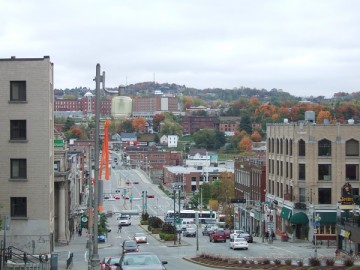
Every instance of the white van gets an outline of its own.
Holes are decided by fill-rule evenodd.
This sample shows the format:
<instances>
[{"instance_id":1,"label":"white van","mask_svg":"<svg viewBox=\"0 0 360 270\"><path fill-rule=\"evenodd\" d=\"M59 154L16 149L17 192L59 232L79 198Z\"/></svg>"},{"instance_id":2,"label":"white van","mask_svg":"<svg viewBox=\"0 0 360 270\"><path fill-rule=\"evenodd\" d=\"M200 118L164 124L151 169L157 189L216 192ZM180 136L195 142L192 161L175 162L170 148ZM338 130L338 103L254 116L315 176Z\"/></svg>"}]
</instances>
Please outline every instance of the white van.
<instances>
[{"instance_id":1,"label":"white van","mask_svg":"<svg viewBox=\"0 0 360 270\"><path fill-rule=\"evenodd\" d=\"M181 223L181 228L183 232L184 230L185 232L186 228L193 227L194 225L194 221L192 220L182 220Z\"/></svg>"},{"instance_id":2,"label":"white van","mask_svg":"<svg viewBox=\"0 0 360 270\"><path fill-rule=\"evenodd\" d=\"M121 224L123 226L127 226L131 225L131 223L130 216L128 215L122 215L117 218L119 220L119 224Z\"/></svg>"}]
</instances>

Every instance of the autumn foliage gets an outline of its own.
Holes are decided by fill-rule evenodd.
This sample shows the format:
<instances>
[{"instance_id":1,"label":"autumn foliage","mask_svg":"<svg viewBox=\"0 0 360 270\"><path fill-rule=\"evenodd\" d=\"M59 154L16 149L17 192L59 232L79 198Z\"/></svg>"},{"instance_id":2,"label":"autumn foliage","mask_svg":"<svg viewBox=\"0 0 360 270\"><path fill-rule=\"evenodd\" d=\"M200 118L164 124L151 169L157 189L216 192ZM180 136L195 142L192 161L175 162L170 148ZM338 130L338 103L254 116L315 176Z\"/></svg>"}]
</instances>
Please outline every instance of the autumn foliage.
<instances>
[{"instance_id":1,"label":"autumn foliage","mask_svg":"<svg viewBox=\"0 0 360 270\"><path fill-rule=\"evenodd\" d=\"M248 152L252 150L252 145L253 143L251 139L247 136L243 138L240 141L238 146L239 146L240 151L244 152Z\"/></svg>"},{"instance_id":2,"label":"autumn foliage","mask_svg":"<svg viewBox=\"0 0 360 270\"><path fill-rule=\"evenodd\" d=\"M132 125L133 127L137 132L142 131L143 131L146 125L146 123L147 123L145 118L141 117L137 117L132 120Z\"/></svg>"}]
</instances>

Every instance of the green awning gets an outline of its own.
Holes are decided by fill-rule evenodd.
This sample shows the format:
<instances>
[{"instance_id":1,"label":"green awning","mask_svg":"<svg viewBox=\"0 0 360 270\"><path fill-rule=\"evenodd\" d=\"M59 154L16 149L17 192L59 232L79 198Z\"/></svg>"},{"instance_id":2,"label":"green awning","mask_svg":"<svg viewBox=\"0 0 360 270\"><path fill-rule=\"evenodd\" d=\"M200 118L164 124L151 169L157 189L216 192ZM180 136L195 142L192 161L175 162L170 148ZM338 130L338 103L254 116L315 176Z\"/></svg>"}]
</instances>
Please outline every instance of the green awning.
<instances>
[{"instance_id":1,"label":"green awning","mask_svg":"<svg viewBox=\"0 0 360 270\"><path fill-rule=\"evenodd\" d=\"M280 215L283 219L287 220L291 220L290 219L292 215L292 210L288 208L284 207L283 206L280 214Z\"/></svg>"},{"instance_id":2,"label":"green awning","mask_svg":"<svg viewBox=\"0 0 360 270\"><path fill-rule=\"evenodd\" d=\"M320 223L323 224L336 224L337 214L336 212L319 212L315 213L318 214L321 218Z\"/></svg>"},{"instance_id":3,"label":"green awning","mask_svg":"<svg viewBox=\"0 0 360 270\"><path fill-rule=\"evenodd\" d=\"M309 220L306 214L302 212L298 212L293 215L292 216L290 220L290 223L293 224L300 224L298 225L304 224L308 224Z\"/></svg>"}]
</instances>

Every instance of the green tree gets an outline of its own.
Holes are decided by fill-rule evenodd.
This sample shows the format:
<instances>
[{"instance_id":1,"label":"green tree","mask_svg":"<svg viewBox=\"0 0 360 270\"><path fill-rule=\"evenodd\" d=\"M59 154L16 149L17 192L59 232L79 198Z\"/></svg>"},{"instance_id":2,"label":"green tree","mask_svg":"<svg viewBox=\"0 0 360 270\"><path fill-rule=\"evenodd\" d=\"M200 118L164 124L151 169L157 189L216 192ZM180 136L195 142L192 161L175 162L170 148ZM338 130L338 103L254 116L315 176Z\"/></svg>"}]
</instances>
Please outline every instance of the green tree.
<instances>
[{"instance_id":1,"label":"green tree","mask_svg":"<svg viewBox=\"0 0 360 270\"><path fill-rule=\"evenodd\" d=\"M109 230L109 228L107 222L107 218L105 214L101 212L98 225L98 235L107 235L107 234Z\"/></svg>"},{"instance_id":2,"label":"green tree","mask_svg":"<svg viewBox=\"0 0 360 270\"><path fill-rule=\"evenodd\" d=\"M75 125L75 121L72 119L68 117L66 120L63 131L66 132L70 130L72 126L73 127Z\"/></svg>"},{"instance_id":3,"label":"green tree","mask_svg":"<svg viewBox=\"0 0 360 270\"><path fill-rule=\"evenodd\" d=\"M253 133L252 129L252 125L250 117L248 114L245 114L241 116L240 125L240 130L245 130L248 134L252 134Z\"/></svg>"},{"instance_id":4,"label":"green tree","mask_svg":"<svg viewBox=\"0 0 360 270\"><path fill-rule=\"evenodd\" d=\"M197 147L203 147L207 149L218 149L224 145L226 141L225 136L226 135L222 132L211 129L201 129L194 133L192 137Z\"/></svg>"},{"instance_id":5,"label":"green tree","mask_svg":"<svg viewBox=\"0 0 360 270\"><path fill-rule=\"evenodd\" d=\"M132 125L132 121L130 120L124 120L120 125L121 132L127 133L131 133L134 132L134 129Z\"/></svg>"}]
</instances>

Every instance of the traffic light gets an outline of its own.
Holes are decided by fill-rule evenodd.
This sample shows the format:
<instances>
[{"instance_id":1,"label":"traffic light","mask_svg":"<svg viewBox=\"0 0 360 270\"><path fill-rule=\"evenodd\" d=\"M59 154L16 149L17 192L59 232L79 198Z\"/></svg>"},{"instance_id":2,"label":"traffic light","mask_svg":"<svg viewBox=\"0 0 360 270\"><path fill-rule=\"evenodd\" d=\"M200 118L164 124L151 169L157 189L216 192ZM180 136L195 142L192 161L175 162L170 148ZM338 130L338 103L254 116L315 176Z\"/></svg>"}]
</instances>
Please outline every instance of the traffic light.
<instances>
[{"instance_id":1,"label":"traffic light","mask_svg":"<svg viewBox=\"0 0 360 270\"><path fill-rule=\"evenodd\" d=\"M231 203L246 203L246 199L242 198L234 198L236 199L231 199Z\"/></svg>"}]
</instances>

